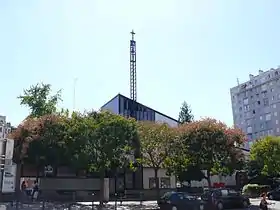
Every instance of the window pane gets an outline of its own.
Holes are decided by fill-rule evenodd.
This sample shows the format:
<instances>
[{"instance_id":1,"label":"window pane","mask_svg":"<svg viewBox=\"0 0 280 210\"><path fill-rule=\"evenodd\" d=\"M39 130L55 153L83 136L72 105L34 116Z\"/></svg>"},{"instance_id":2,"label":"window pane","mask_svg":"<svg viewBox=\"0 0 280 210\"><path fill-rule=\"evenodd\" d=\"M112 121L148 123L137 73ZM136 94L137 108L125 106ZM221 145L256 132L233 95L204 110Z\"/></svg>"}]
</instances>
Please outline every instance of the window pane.
<instances>
[{"instance_id":1,"label":"window pane","mask_svg":"<svg viewBox=\"0 0 280 210\"><path fill-rule=\"evenodd\" d=\"M120 97L120 110L119 110L121 115L123 115L124 111L124 98L122 97Z\"/></svg>"},{"instance_id":2,"label":"window pane","mask_svg":"<svg viewBox=\"0 0 280 210\"><path fill-rule=\"evenodd\" d=\"M149 178L149 188L151 189L156 188L156 184L154 176L153 178Z\"/></svg>"},{"instance_id":3,"label":"window pane","mask_svg":"<svg viewBox=\"0 0 280 210\"><path fill-rule=\"evenodd\" d=\"M160 188L171 188L170 178L166 177L162 177L161 179L160 177Z\"/></svg>"},{"instance_id":4,"label":"window pane","mask_svg":"<svg viewBox=\"0 0 280 210\"><path fill-rule=\"evenodd\" d=\"M222 196L227 196L228 194L228 190L221 190Z\"/></svg>"}]
</instances>

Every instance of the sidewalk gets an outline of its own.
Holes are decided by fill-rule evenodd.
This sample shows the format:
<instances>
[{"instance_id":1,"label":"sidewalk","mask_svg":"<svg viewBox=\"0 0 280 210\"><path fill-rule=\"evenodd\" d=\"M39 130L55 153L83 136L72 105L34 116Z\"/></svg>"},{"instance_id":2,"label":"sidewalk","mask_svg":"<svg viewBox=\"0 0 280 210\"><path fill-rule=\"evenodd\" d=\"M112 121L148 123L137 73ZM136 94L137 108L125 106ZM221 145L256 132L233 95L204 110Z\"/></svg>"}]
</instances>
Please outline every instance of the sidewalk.
<instances>
[{"instance_id":1,"label":"sidewalk","mask_svg":"<svg viewBox=\"0 0 280 210\"><path fill-rule=\"evenodd\" d=\"M106 210L153 210L158 209L158 206L156 201L148 201L142 202L142 204L138 201L127 201L120 203L121 202L114 203L116 202L109 202L105 204L103 209ZM98 209L99 202L80 202L69 204L71 203L65 203L61 204L49 202L45 202L45 210L69 210L69 206L71 206L70 210L91 210L93 205L96 210ZM35 202L37 203L23 204L19 204L19 210L42 210L43 208L43 203L41 202ZM16 210L16 206L11 206L11 204L10 203L6 203L1 205L7 207L6 209L4 208L0 209L1 210Z\"/></svg>"},{"instance_id":2,"label":"sidewalk","mask_svg":"<svg viewBox=\"0 0 280 210\"><path fill-rule=\"evenodd\" d=\"M137 206L141 205L141 202L140 201L123 201L122 204L123 206L132 205L139 205ZM157 207L157 201L143 201L142 204L142 206L152 206L156 205ZM78 204L87 205L92 205L92 202L77 202ZM109 205L115 205L115 202L113 201L111 201L105 204ZM99 205L99 203L100 202L96 201L95 200L94 205ZM117 201L117 205L119 205L122 203L119 201Z\"/></svg>"},{"instance_id":3,"label":"sidewalk","mask_svg":"<svg viewBox=\"0 0 280 210\"><path fill-rule=\"evenodd\" d=\"M158 209L158 206L156 201L145 201L141 202L137 201L123 201L122 203L118 201L119 202L109 202L105 204L104 209L106 209L111 210L116 209L115 207L116 205L118 210L141 210L139 209L146 210L151 210ZM79 202L77 203L86 206L92 206L92 202ZM99 202L93 202L94 206L98 206L99 204Z\"/></svg>"}]
</instances>

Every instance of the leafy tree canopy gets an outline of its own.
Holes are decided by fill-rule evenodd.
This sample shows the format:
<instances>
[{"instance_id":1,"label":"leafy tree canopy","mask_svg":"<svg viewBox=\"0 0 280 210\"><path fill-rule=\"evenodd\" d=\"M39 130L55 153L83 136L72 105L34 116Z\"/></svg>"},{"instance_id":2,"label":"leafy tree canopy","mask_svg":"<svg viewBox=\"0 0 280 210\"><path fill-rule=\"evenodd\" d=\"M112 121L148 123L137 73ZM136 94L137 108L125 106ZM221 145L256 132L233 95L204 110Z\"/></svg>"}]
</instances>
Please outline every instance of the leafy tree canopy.
<instances>
[{"instance_id":1,"label":"leafy tree canopy","mask_svg":"<svg viewBox=\"0 0 280 210\"><path fill-rule=\"evenodd\" d=\"M88 165L90 170L94 171L98 171L102 173L107 169L122 167L128 165L128 155L134 155L134 149L133 147L134 143L137 139L137 135L136 124L134 119L127 119L121 116L108 112L100 112L95 114L89 113L85 119L88 127L86 134L87 142L85 149L86 154L87 154L91 157L90 161Z\"/></svg>"},{"instance_id":2,"label":"leafy tree canopy","mask_svg":"<svg viewBox=\"0 0 280 210\"><path fill-rule=\"evenodd\" d=\"M245 168L247 172L248 177L253 178L251 177L256 177L261 175L262 166L261 163L257 162L259 161L254 160L250 160L246 162L245 167Z\"/></svg>"},{"instance_id":3,"label":"leafy tree canopy","mask_svg":"<svg viewBox=\"0 0 280 210\"><path fill-rule=\"evenodd\" d=\"M188 160L187 163L194 166L198 167L202 170L206 170L205 178L207 178L208 184L211 185L210 178L211 174L223 174L225 175L233 173L235 169L239 168L242 163L244 159L243 154L240 150L235 147L237 145L242 145L244 141L245 137L241 130L227 127L224 123L211 119L207 118L202 120L186 124L180 127L181 139L184 145L184 149L186 153L184 158Z\"/></svg>"},{"instance_id":4,"label":"leafy tree canopy","mask_svg":"<svg viewBox=\"0 0 280 210\"><path fill-rule=\"evenodd\" d=\"M41 84L37 84L34 86L32 86L28 89L24 90L24 94L19 96L20 102L21 105L25 105L26 106L30 109L30 113L29 117L36 117L43 116L43 115L55 113L57 109L56 107L59 101L61 101L61 91L59 91L55 94L51 96L51 85L42 83Z\"/></svg>"},{"instance_id":5,"label":"leafy tree canopy","mask_svg":"<svg viewBox=\"0 0 280 210\"><path fill-rule=\"evenodd\" d=\"M64 117L60 116L52 114L53 115L45 115L40 117L34 118L28 118L22 123L18 126L16 130L11 133L11 137L15 140L15 144L14 161L18 163L22 161L32 164L40 165L45 163L46 164L58 164L58 161L62 161L63 148L65 145L64 138L64 129L63 125Z\"/></svg>"},{"instance_id":6,"label":"leafy tree canopy","mask_svg":"<svg viewBox=\"0 0 280 210\"><path fill-rule=\"evenodd\" d=\"M273 137L269 136L258 141L253 144L250 150L250 159L254 164L259 163L257 164L259 169L261 173L261 175L270 176L278 176L280 173L280 137Z\"/></svg>"},{"instance_id":7,"label":"leafy tree canopy","mask_svg":"<svg viewBox=\"0 0 280 210\"><path fill-rule=\"evenodd\" d=\"M155 123L153 122L146 121L144 122L138 122L138 133L140 142L141 156L140 162L142 163L144 167L150 167L154 169L155 184L157 192L157 198L161 197L160 196L159 186L158 171L160 168L164 168L167 162L172 162L171 153L172 155L173 150L171 149L178 145L176 145L177 134L175 129L170 127L166 124Z\"/></svg>"},{"instance_id":8,"label":"leafy tree canopy","mask_svg":"<svg viewBox=\"0 0 280 210\"><path fill-rule=\"evenodd\" d=\"M138 122L138 133L140 141L141 154L142 156L141 161L145 166L154 168L158 169L164 167L165 162L169 157L171 153L172 145L175 144L176 136L177 134L174 128L169 127L167 124L163 124L146 121L144 122Z\"/></svg>"},{"instance_id":9,"label":"leafy tree canopy","mask_svg":"<svg viewBox=\"0 0 280 210\"><path fill-rule=\"evenodd\" d=\"M178 121L182 124L185 123L189 123L193 121L194 117L192 113L191 107L187 104L188 103L184 101L181 108L180 107L179 117Z\"/></svg>"}]
</instances>

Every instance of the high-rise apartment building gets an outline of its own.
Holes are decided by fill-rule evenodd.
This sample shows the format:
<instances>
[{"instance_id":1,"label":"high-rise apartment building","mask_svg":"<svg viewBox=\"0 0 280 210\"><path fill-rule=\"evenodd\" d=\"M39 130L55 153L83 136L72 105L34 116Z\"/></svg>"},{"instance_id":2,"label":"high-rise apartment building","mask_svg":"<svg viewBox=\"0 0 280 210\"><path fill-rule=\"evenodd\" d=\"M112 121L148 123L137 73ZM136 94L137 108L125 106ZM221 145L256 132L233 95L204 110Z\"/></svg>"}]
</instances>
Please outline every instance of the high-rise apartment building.
<instances>
[{"instance_id":1,"label":"high-rise apartment building","mask_svg":"<svg viewBox=\"0 0 280 210\"><path fill-rule=\"evenodd\" d=\"M231 96L233 117L235 125L240 128L247 134L248 140L244 148L249 149L255 140L265 136L272 135L280 136L280 68L274 69L273 68L265 72L259 69L259 74L255 76L251 74L249 76L249 81L238 85L230 89Z\"/></svg>"}]
</instances>

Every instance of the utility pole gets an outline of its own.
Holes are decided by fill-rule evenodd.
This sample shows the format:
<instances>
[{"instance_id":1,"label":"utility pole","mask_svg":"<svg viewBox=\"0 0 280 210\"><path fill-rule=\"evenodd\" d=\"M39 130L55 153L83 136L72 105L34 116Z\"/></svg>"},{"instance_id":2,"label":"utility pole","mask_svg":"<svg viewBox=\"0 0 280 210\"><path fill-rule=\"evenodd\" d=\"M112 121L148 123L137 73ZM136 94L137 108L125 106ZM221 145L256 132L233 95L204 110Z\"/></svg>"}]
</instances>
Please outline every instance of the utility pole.
<instances>
[{"instance_id":1,"label":"utility pole","mask_svg":"<svg viewBox=\"0 0 280 210\"><path fill-rule=\"evenodd\" d=\"M74 78L73 89L73 113L75 111L76 107L76 86L78 78Z\"/></svg>"}]
</instances>

